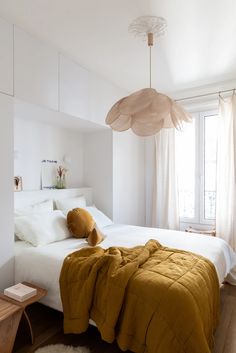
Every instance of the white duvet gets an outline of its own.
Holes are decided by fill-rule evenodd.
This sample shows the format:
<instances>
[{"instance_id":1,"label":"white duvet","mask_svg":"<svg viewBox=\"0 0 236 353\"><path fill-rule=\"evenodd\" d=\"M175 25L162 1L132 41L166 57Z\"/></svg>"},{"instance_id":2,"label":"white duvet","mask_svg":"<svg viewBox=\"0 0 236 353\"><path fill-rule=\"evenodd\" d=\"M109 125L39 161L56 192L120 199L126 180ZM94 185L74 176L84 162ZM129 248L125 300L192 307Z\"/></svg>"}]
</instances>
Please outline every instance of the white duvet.
<instances>
[{"instance_id":1,"label":"white duvet","mask_svg":"<svg viewBox=\"0 0 236 353\"><path fill-rule=\"evenodd\" d=\"M121 246L130 247L144 244L150 239L155 239L165 246L190 251L208 258L215 266L220 284L226 279L232 284L236 284L236 273L234 269L236 266L236 255L227 243L221 239L209 236L176 231L124 225L117 225L113 224L102 229L107 238L99 245L105 248L112 246ZM71 238L40 247L34 247L22 241L15 242L15 282L27 281L39 285L48 290L47 296L41 300L43 303L55 309L62 311L59 286L59 277L64 258L70 253L88 245L85 239Z\"/></svg>"}]
</instances>

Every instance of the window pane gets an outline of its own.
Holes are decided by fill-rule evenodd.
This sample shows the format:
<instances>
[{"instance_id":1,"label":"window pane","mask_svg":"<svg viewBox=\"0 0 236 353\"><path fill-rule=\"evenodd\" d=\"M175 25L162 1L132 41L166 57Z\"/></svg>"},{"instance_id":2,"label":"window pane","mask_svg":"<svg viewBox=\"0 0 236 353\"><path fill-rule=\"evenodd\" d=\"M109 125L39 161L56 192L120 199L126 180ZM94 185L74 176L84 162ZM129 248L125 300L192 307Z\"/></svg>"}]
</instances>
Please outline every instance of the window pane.
<instances>
[{"instance_id":1,"label":"window pane","mask_svg":"<svg viewBox=\"0 0 236 353\"><path fill-rule=\"evenodd\" d=\"M205 153L204 176L205 183L204 188L204 219L211 220L215 219L216 185L216 173L217 141L217 137L218 115L214 115L210 116L204 116L205 132Z\"/></svg>"},{"instance_id":2,"label":"window pane","mask_svg":"<svg viewBox=\"0 0 236 353\"><path fill-rule=\"evenodd\" d=\"M185 123L182 130L176 132L176 163L178 179L179 201L179 212L181 218L195 218L195 118L192 123Z\"/></svg>"}]
</instances>

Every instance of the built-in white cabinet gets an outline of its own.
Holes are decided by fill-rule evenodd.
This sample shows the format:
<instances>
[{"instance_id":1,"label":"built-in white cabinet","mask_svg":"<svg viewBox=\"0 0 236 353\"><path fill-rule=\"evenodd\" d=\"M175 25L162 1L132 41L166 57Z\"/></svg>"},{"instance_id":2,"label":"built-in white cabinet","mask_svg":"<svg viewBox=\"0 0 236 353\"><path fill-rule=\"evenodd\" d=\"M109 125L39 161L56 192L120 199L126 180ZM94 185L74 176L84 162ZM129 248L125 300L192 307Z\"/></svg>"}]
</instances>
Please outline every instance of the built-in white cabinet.
<instances>
[{"instance_id":1,"label":"built-in white cabinet","mask_svg":"<svg viewBox=\"0 0 236 353\"><path fill-rule=\"evenodd\" d=\"M0 44L1 42L0 49L0 91L7 94L12 95L13 95L13 25L10 24L4 20L0 18Z\"/></svg>"},{"instance_id":2,"label":"built-in white cabinet","mask_svg":"<svg viewBox=\"0 0 236 353\"><path fill-rule=\"evenodd\" d=\"M14 274L14 238L13 215L13 98L4 94L0 94L0 115L1 119L0 138L0 157L2 168L1 167L0 188L0 231L0 290L13 284Z\"/></svg>"},{"instance_id":3,"label":"built-in white cabinet","mask_svg":"<svg viewBox=\"0 0 236 353\"><path fill-rule=\"evenodd\" d=\"M129 94L125 90L121 89L102 77L91 72L90 85L90 92L89 111L89 115L91 120L99 123L100 124L105 124L105 120L108 113L111 108L117 101L123 97Z\"/></svg>"},{"instance_id":4,"label":"built-in white cabinet","mask_svg":"<svg viewBox=\"0 0 236 353\"><path fill-rule=\"evenodd\" d=\"M125 95L125 92L100 76L82 67L77 63L58 52L47 44L14 25L8 23L4 20L0 18L0 92L12 95L23 101L35 104L68 114L77 117L103 125L105 125L105 119L108 112L112 105L119 99Z\"/></svg>"},{"instance_id":5,"label":"built-in white cabinet","mask_svg":"<svg viewBox=\"0 0 236 353\"><path fill-rule=\"evenodd\" d=\"M57 51L48 46L39 40L20 29L16 27L14 29L14 85L15 97L30 102L58 110L58 55Z\"/></svg>"},{"instance_id":6,"label":"built-in white cabinet","mask_svg":"<svg viewBox=\"0 0 236 353\"><path fill-rule=\"evenodd\" d=\"M60 103L59 110L62 112L85 119L91 120L89 116L89 99L90 94L89 90L90 82L90 76L88 71L77 64L63 55L60 55L59 60L60 70L60 85L59 89L60 95Z\"/></svg>"},{"instance_id":7,"label":"built-in white cabinet","mask_svg":"<svg viewBox=\"0 0 236 353\"><path fill-rule=\"evenodd\" d=\"M60 55L60 83L59 87L60 97L60 111L75 116L98 123L99 124L105 125L105 119L109 110L114 103L124 95L124 91L118 88L98 75L87 70L63 55Z\"/></svg>"},{"instance_id":8,"label":"built-in white cabinet","mask_svg":"<svg viewBox=\"0 0 236 353\"><path fill-rule=\"evenodd\" d=\"M91 100L89 106L89 116L92 121L96 121L101 124L105 124L105 121L107 114L113 105L120 99L126 95L126 92L111 83L100 76L99 75L91 74L90 85L90 98Z\"/></svg>"}]
</instances>

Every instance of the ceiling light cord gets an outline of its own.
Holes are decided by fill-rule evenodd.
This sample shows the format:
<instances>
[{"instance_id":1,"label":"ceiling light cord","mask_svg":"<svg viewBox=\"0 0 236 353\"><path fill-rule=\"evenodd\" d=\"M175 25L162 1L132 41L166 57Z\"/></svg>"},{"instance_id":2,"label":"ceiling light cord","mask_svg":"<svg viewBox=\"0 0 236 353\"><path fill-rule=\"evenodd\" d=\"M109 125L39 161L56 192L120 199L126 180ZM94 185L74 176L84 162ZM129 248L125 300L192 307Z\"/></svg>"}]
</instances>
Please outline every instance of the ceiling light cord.
<instances>
[{"instance_id":1,"label":"ceiling light cord","mask_svg":"<svg viewBox=\"0 0 236 353\"><path fill-rule=\"evenodd\" d=\"M151 48L152 48L150 45L149 49L150 47L150 56L149 65L150 71L149 75L150 74L149 81L150 89L152 85L152 74L151 76L152 71L152 67L151 52Z\"/></svg>"},{"instance_id":2,"label":"ceiling light cord","mask_svg":"<svg viewBox=\"0 0 236 353\"><path fill-rule=\"evenodd\" d=\"M149 86L151 89L152 83L152 56L151 58L152 53L151 48L152 50L153 42L153 33L147 33L147 40L149 48Z\"/></svg>"}]
</instances>

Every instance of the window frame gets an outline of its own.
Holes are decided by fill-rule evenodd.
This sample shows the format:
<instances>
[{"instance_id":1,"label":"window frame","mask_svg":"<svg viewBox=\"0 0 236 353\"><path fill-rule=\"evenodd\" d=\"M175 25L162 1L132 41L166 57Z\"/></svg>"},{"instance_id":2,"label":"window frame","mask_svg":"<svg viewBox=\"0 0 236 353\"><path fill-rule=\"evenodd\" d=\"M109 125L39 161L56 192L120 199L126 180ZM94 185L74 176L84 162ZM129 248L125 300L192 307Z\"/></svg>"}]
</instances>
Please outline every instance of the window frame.
<instances>
[{"instance_id":1,"label":"window frame","mask_svg":"<svg viewBox=\"0 0 236 353\"><path fill-rule=\"evenodd\" d=\"M194 201L195 209L195 216L192 218L180 217L180 224L188 226L199 226L199 228L204 227L202 226L211 227L216 224L214 220L205 219L205 196L204 198L205 190L205 122L204 118L206 117L218 115L218 109L201 111L192 114L192 118L195 119L195 188L194 193L195 203Z\"/></svg>"},{"instance_id":2,"label":"window frame","mask_svg":"<svg viewBox=\"0 0 236 353\"><path fill-rule=\"evenodd\" d=\"M200 179L199 192L200 196L199 213L199 224L213 225L215 224L215 220L206 219L205 216L205 144L206 140L205 135L205 117L215 116L219 114L217 110L210 110L212 111L208 111L200 112L199 114L200 136L199 135L200 140L199 142L201 147L202 147L201 155L199 158L200 162L200 166L199 170L200 174Z\"/></svg>"}]
</instances>

